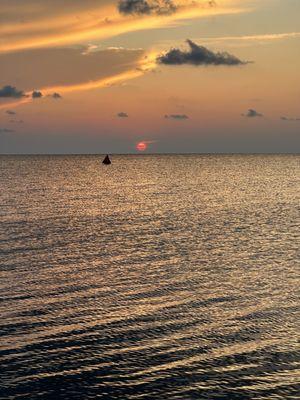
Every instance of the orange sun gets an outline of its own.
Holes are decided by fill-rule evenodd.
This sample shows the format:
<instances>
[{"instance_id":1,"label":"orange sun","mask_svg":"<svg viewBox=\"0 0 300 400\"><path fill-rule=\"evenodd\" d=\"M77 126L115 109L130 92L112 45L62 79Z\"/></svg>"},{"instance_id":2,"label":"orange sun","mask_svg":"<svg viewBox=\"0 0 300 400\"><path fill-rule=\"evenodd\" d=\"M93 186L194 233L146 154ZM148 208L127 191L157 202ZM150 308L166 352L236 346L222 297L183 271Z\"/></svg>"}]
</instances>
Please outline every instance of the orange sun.
<instances>
[{"instance_id":1,"label":"orange sun","mask_svg":"<svg viewBox=\"0 0 300 400\"><path fill-rule=\"evenodd\" d=\"M143 142L139 142L136 146L136 148L137 150L142 152L146 150L147 149L147 145L146 143L142 141Z\"/></svg>"}]
</instances>

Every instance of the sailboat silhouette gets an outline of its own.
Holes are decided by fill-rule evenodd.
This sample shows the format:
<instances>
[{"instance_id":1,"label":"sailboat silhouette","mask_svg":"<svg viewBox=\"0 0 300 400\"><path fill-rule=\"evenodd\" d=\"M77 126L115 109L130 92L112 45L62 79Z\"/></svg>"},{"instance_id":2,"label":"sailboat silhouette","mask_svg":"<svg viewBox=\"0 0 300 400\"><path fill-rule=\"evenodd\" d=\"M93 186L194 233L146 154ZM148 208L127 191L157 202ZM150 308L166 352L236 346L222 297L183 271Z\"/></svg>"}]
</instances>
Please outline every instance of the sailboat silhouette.
<instances>
[{"instance_id":1,"label":"sailboat silhouette","mask_svg":"<svg viewBox=\"0 0 300 400\"><path fill-rule=\"evenodd\" d=\"M110 165L111 163L111 161L108 155L106 155L106 156L102 162L102 163L106 165Z\"/></svg>"}]
</instances>

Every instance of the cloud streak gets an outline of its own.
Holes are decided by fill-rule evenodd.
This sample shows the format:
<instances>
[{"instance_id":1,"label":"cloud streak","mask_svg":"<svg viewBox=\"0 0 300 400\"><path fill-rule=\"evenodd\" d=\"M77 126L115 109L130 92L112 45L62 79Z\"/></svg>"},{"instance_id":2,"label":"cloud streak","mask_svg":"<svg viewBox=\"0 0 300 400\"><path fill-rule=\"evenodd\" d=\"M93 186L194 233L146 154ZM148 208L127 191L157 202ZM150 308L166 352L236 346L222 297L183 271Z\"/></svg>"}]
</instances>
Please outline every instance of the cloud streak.
<instances>
[{"instance_id":1,"label":"cloud streak","mask_svg":"<svg viewBox=\"0 0 300 400\"><path fill-rule=\"evenodd\" d=\"M281 33L267 34L255 35L233 36L209 37L201 37L201 42L207 45L213 44L216 45L221 44L233 46L239 46L244 45L246 46L256 44L265 44L276 41L292 39L300 38L300 32L290 32L286 33Z\"/></svg>"},{"instance_id":2,"label":"cloud streak","mask_svg":"<svg viewBox=\"0 0 300 400\"><path fill-rule=\"evenodd\" d=\"M88 90L111 86L143 75L155 67L155 56L148 55L146 59L143 49L106 49L93 52L89 54L85 54L86 47L80 47L78 48L42 49L29 50L22 54L22 85L27 90L21 91L11 86L7 90L7 86L0 90L5 98L5 104L0 104L0 109L6 109L30 102L41 97L51 98L57 100L61 99L63 94L78 91ZM9 81L14 81L19 72L18 62L18 54L10 53L6 54L0 54L0 64L4 73L5 78ZM40 74L32 74L30 66L34 63L37 70L44 72ZM33 86L40 89L33 92L30 90ZM64 68L65 65L72 65L72 69Z\"/></svg>"},{"instance_id":3,"label":"cloud streak","mask_svg":"<svg viewBox=\"0 0 300 400\"><path fill-rule=\"evenodd\" d=\"M108 77L95 81L90 81L73 85L52 87L46 87L42 89L46 96L50 95L51 97L51 93L54 90L60 91L62 93L69 93L79 91L85 91L94 89L98 89L112 86L123 82L129 80L134 79L143 75L144 74L143 70L139 69L134 69L136 70L131 70ZM16 107L30 102L33 99L26 99L26 101L21 101L10 104ZM2 105L0 105L0 109L8 107L6 103Z\"/></svg>"},{"instance_id":4,"label":"cloud streak","mask_svg":"<svg viewBox=\"0 0 300 400\"><path fill-rule=\"evenodd\" d=\"M280 119L283 121L291 121L293 122L300 121L300 118L294 118L282 116Z\"/></svg>"},{"instance_id":5,"label":"cloud streak","mask_svg":"<svg viewBox=\"0 0 300 400\"><path fill-rule=\"evenodd\" d=\"M203 46L201 46L188 39L187 42L189 49L187 50L183 50L176 48L171 49L165 53L158 56L157 60L159 64L170 65L183 65L185 64L197 66L206 66L210 65L217 66L233 66L244 65L248 63L239 59L235 56L226 52L214 52L210 50Z\"/></svg>"},{"instance_id":6,"label":"cloud streak","mask_svg":"<svg viewBox=\"0 0 300 400\"><path fill-rule=\"evenodd\" d=\"M41 88L41 93L47 97L53 97L53 93L57 93L62 94L103 88L108 87L125 82L129 80L137 78L143 75L153 68L154 62L150 56L146 58L142 52L139 52L139 58L134 58L133 62L126 64L128 69L122 71L123 65L122 68L117 68L115 74L108 75L108 71L104 71L105 73L103 77L95 80L87 80L83 82L70 84L45 86ZM32 97L30 92L26 93L24 98L12 103L8 103L10 107L16 107L33 101ZM7 108L8 104L0 104L0 109ZM112 69L110 65L110 70Z\"/></svg>"},{"instance_id":7,"label":"cloud streak","mask_svg":"<svg viewBox=\"0 0 300 400\"><path fill-rule=\"evenodd\" d=\"M150 14L143 13L144 18L141 18L141 14L134 13L129 17L118 11L115 2L107 0L99 1L97 7L75 1L70 2L70 7L61 8L61 3L55 0L41 2L37 0L30 1L35 11L24 23L20 24L18 20L24 17L18 0L10 0L12 9L16 9L11 20L2 19L0 14L0 33L1 37L0 52L10 52L27 49L63 46L67 44L75 44L86 43L91 40L106 39L130 32L149 29L154 29L176 24L183 20L205 17L211 15L218 15L233 14L244 12L244 8L233 6L234 2L226 0L219 0L218 7L214 7L210 1L198 0L185 1L181 0L176 1L176 12L170 12L175 1L157 0L144 0L146 4L165 3L165 8L152 6Z\"/></svg>"}]
</instances>

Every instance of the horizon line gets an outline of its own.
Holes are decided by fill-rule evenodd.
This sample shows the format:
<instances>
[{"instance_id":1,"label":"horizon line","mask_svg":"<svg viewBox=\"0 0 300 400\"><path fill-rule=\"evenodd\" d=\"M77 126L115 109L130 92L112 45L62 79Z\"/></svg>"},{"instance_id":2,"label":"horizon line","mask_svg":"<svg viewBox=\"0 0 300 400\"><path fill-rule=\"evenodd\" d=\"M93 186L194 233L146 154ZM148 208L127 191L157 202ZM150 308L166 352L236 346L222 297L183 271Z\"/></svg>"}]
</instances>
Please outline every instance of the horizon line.
<instances>
[{"instance_id":1,"label":"horizon line","mask_svg":"<svg viewBox=\"0 0 300 400\"><path fill-rule=\"evenodd\" d=\"M300 155L300 151L298 152L181 152L183 153L177 152L172 152L142 153L111 153L107 152L101 153L0 153L0 157L3 156L103 156L107 155L114 156L145 156L168 155Z\"/></svg>"}]
</instances>

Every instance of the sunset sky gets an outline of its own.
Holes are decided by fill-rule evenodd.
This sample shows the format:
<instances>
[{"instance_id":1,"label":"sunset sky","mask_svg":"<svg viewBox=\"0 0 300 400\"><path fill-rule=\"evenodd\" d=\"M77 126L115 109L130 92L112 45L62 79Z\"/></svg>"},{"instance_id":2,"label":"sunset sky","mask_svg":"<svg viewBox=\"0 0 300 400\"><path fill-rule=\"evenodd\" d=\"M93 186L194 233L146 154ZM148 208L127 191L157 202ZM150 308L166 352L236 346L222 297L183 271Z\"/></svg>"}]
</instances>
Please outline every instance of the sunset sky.
<instances>
[{"instance_id":1,"label":"sunset sky","mask_svg":"<svg viewBox=\"0 0 300 400\"><path fill-rule=\"evenodd\" d=\"M65 0L0 0L0 153L125 153L146 152L150 153L179 152L300 152L300 0L294 0Z\"/></svg>"}]
</instances>

